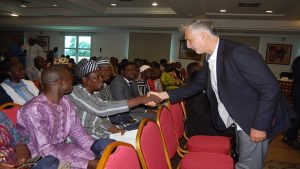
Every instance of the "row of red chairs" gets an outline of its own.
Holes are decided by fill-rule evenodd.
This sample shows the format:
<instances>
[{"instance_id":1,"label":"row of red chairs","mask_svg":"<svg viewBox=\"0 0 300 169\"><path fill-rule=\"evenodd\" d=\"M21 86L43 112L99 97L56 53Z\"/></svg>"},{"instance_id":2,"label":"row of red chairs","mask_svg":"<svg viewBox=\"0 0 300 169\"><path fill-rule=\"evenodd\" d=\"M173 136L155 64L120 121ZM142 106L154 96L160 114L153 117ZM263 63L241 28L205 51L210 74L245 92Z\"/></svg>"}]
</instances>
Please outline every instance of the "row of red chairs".
<instances>
[{"instance_id":1,"label":"row of red chairs","mask_svg":"<svg viewBox=\"0 0 300 169\"><path fill-rule=\"evenodd\" d=\"M107 146L99 162L97 169L140 169L140 162L143 169L172 169L171 161L177 153L181 158L178 168L185 169L233 169L234 164L232 158L229 156L231 147L229 138L221 136L193 136L187 140L187 143L184 149L180 147L178 140L184 136L184 119L185 121L184 106L179 103L166 106L161 106L157 111L157 120L156 122L145 119L140 124L136 140L137 152L132 145L121 142L115 142ZM0 106L0 110L6 113L15 125L16 119L16 113L20 106L12 103L6 105ZM11 106L8 110L3 108Z\"/></svg>"},{"instance_id":2,"label":"row of red chairs","mask_svg":"<svg viewBox=\"0 0 300 169\"><path fill-rule=\"evenodd\" d=\"M226 137L214 136L195 136L189 140L198 140L198 142L194 141L186 145L192 150L185 150L179 147L178 139L183 136L184 130L180 127L181 123L180 118L184 116L183 111L180 104L170 105L171 110L165 106L160 107L157 112L157 122L145 119L140 123L136 140L136 150L143 169L172 169L171 161L177 153L181 158L181 159L177 168L184 169L234 169L234 163L229 154L230 150L230 139ZM140 169L139 161L133 147L127 144L116 142L107 147L100 161L97 169L116 169L120 168L125 169ZM181 117L176 117L177 115Z\"/></svg>"}]
</instances>

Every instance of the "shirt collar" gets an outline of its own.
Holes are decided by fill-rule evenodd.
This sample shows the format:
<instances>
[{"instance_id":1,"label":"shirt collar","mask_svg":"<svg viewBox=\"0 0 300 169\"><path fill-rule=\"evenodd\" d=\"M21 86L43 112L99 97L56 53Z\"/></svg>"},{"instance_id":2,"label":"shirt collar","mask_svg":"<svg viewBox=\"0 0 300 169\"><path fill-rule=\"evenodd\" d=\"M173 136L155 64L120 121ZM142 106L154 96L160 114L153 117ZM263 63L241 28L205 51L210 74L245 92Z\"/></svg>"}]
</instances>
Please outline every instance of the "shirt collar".
<instances>
[{"instance_id":1,"label":"shirt collar","mask_svg":"<svg viewBox=\"0 0 300 169\"><path fill-rule=\"evenodd\" d=\"M210 62L215 62L217 59L217 55L219 43L219 37L217 43L217 44L212 54L208 57L207 61Z\"/></svg>"},{"instance_id":2,"label":"shirt collar","mask_svg":"<svg viewBox=\"0 0 300 169\"><path fill-rule=\"evenodd\" d=\"M22 78L19 83L16 83L8 79L7 79L2 82L14 88L17 88L26 87L26 86L23 81Z\"/></svg>"},{"instance_id":3,"label":"shirt collar","mask_svg":"<svg viewBox=\"0 0 300 169\"><path fill-rule=\"evenodd\" d=\"M42 72L43 71L42 67L39 71L34 65L33 67L34 69L39 72Z\"/></svg>"},{"instance_id":4,"label":"shirt collar","mask_svg":"<svg viewBox=\"0 0 300 169\"><path fill-rule=\"evenodd\" d=\"M130 81L128 79L122 76L122 77L129 85Z\"/></svg>"},{"instance_id":5,"label":"shirt collar","mask_svg":"<svg viewBox=\"0 0 300 169\"><path fill-rule=\"evenodd\" d=\"M92 96L91 95L85 87L84 87L80 84L77 86L82 89L84 92L88 94L88 96Z\"/></svg>"}]
</instances>

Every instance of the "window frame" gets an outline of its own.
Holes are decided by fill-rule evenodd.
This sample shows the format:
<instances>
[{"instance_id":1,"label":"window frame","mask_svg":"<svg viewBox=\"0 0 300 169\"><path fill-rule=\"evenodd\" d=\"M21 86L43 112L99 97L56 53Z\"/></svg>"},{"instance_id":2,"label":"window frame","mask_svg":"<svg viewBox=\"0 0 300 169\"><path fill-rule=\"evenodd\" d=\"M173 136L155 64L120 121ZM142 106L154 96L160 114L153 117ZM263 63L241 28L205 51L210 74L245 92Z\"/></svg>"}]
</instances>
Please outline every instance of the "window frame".
<instances>
[{"instance_id":1,"label":"window frame","mask_svg":"<svg viewBox=\"0 0 300 169\"><path fill-rule=\"evenodd\" d=\"M66 55L66 54L65 50L68 49L72 49L76 51L75 62L77 63L79 62L79 58L82 58L78 56L79 52L79 50L89 50L90 52L90 56L87 58L90 58L92 54L92 36L90 35L85 35L71 34L67 34L69 35L64 35L64 55ZM90 48L79 48L79 37L90 37ZM66 36L74 36L76 37L76 41L75 48L72 48L66 47L65 42L66 44ZM73 58L71 55L70 58ZM86 57L81 57L84 58Z\"/></svg>"}]
</instances>

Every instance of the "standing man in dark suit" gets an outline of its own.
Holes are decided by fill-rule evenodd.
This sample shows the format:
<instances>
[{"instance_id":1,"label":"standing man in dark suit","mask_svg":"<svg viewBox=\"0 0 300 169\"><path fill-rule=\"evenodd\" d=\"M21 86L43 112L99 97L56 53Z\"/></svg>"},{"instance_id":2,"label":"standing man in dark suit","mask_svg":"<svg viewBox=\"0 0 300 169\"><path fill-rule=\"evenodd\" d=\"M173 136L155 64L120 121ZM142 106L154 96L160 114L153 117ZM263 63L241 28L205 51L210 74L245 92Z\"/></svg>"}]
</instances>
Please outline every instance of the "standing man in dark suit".
<instances>
[{"instance_id":1,"label":"standing man in dark suit","mask_svg":"<svg viewBox=\"0 0 300 169\"><path fill-rule=\"evenodd\" d=\"M216 34L215 27L211 21L198 19L191 22L183 26L182 29L185 33L185 38L187 42L187 46L199 54L206 53L207 55L204 65L203 70L197 74L193 82L182 88L166 92L156 93L162 100L170 98L171 103L198 93L206 87L207 93L211 108L212 119L215 127L219 130L223 130L229 127L234 122L237 126L237 138L239 157L239 161L235 164L236 169L262 169L264 158L268 148L268 139L280 131L284 130L288 126L289 120L288 114L290 111L286 104L283 100L277 80L265 63L261 55L253 49L241 44L220 38Z\"/></svg>"},{"instance_id":2,"label":"standing man in dark suit","mask_svg":"<svg viewBox=\"0 0 300 169\"><path fill-rule=\"evenodd\" d=\"M291 125L287 131L283 140L286 143L290 146L296 149L300 150L300 143L297 139L298 135L298 131L300 127L300 56L298 56L294 61L292 65L293 79L294 84L293 89L293 93L292 91L293 97L293 107L295 111L297 114L297 118L296 118L293 120Z\"/></svg>"}]
</instances>

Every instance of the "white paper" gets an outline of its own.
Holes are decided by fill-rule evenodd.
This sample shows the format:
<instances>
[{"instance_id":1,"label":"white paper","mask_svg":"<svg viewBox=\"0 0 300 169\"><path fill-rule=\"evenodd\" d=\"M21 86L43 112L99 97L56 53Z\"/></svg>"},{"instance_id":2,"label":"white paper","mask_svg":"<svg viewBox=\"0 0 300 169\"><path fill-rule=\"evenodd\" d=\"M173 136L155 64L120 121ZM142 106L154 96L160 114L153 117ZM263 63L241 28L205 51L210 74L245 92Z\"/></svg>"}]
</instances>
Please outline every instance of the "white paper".
<instances>
[{"instance_id":1,"label":"white paper","mask_svg":"<svg viewBox=\"0 0 300 169\"><path fill-rule=\"evenodd\" d=\"M128 143L134 146L135 148L136 146L136 141L137 129L133 130L127 131L125 131L124 135L121 135L121 133L110 134L110 138L116 140L116 141L120 141Z\"/></svg>"}]
</instances>

